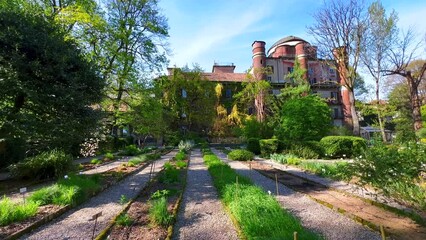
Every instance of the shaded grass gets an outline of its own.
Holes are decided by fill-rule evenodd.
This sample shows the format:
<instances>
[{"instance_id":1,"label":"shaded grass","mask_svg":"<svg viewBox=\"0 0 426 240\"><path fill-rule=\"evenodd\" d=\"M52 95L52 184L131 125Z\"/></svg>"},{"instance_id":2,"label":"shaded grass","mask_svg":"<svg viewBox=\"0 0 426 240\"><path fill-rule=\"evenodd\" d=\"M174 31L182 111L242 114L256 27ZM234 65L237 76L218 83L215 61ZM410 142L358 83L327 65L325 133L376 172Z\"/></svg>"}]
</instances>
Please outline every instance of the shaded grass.
<instances>
[{"instance_id":1,"label":"shaded grass","mask_svg":"<svg viewBox=\"0 0 426 240\"><path fill-rule=\"evenodd\" d=\"M282 209L278 202L271 196L267 194L260 188L256 186L247 178L239 175L228 165L224 163L214 154L204 155L204 160L213 179L214 184L218 191L221 199L229 209L231 213L237 221L244 236L248 239L293 239L293 234L296 230L300 239L323 239L318 235L301 227L299 220L286 211ZM238 176L238 184L235 182Z\"/></svg>"},{"instance_id":2,"label":"shaded grass","mask_svg":"<svg viewBox=\"0 0 426 240\"><path fill-rule=\"evenodd\" d=\"M85 176L87 175L71 175L66 179L61 179L54 185L42 188L34 192L28 199L30 201L36 202L40 205L54 204L57 205L76 205L82 203L100 189L100 175Z\"/></svg>"},{"instance_id":3,"label":"shaded grass","mask_svg":"<svg viewBox=\"0 0 426 240\"><path fill-rule=\"evenodd\" d=\"M9 198L5 197L3 197L0 201L0 226L8 225L8 224L24 220L33 216L36 214L39 206L40 205L36 203L31 201L27 201L24 203L13 203Z\"/></svg>"}]
</instances>

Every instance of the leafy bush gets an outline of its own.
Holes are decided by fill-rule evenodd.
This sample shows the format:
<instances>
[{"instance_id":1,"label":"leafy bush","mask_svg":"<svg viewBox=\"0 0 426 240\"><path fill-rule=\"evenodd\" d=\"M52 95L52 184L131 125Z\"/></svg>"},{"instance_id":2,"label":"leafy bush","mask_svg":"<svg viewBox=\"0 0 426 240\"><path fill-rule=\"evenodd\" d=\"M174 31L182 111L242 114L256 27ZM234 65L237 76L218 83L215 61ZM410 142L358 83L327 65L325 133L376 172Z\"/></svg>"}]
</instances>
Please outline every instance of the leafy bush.
<instances>
[{"instance_id":1,"label":"leafy bush","mask_svg":"<svg viewBox=\"0 0 426 240\"><path fill-rule=\"evenodd\" d=\"M168 212L167 207L167 201L165 197L164 196L160 198L151 202L151 206L149 210L149 217L152 224L161 226L165 226L169 225L172 221L173 219L173 215Z\"/></svg>"},{"instance_id":2,"label":"leafy bush","mask_svg":"<svg viewBox=\"0 0 426 240\"><path fill-rule=\"evenodd\" d=\"M359 137L345 136L328 136L321 139L320 143L324 150L326 156L333 158L345 157L356 156L362 155L365 150L367 146L365 139Z\"/></svg>"},{"instance_id":3,"label":"leafy bush","mask_svg":"<svg viewBox=\"0 0 426 240\"><path fill-rule=\"evenodd\" d=\"M271 138L273 134L273 128L270 126L265 122L259 122L255 119L253 118L248 120L244 121L242 129L242 134L245 139L256 138L260 139L264 139Z\"/></svg>"},{"instance_id":4,"label":"leafy bush","mask_svg":"<svg viewBox=\"0 0 426 240\"><path fill-rule=\"evenodd\" d=\"M278 148L278 139L261 139L263 140L259 140L260 149L262 157L266 157L268 158L270 154L275 153L277 153L276 152Z\"/></svg>"},{"instance_id":5,"label":"leafy bush","mask_svg":"<svg viewBox=\"0 0 426 240\"><path fill-rule=\"evenodd\" d=\"M24 203L16 204L18 203L13 203L9 198L5 197L3 197L0 201L0 226L4 226L14 222L22 221L35 215L37 212L39 204L32 201L27 201Z\"/></svg>"},{"instance_id":6,"label":"leafy bush","mask_svg":"<svg viewBox=\"0 0 426 240\"><path fill-rule=\"evenodd\" d=\"M146 156L147 160L155 160L160 158L161 156L161 154L159 153L154 153L152 154L147 154Z\"/></svg>"},{"instance_id":7,"label":"leafy bush","mask_svg":"<svg viewBox=\"0 0 426 240\"><path fill-rule=\"evenodd\" d=\"M121 195L120 198L119 202L122 206L123 205L129 202L129 199L125 196L127 195Z\"/></svg>"},{"instance_id":8,"label":"leafy bush","mask_svg":"<svg viewBox=\"0 0 426 240\"><path fill-rule=\"evenodd\" d=\"M252 152L257 155L258 154L262 153L261 152L259 141L261 139L257 138L249 138L247 141L247 150L251 151Z\"/></svg>"},{"instance_id":9,"label":"leafy bush","mask_svg":"<svg viewBox=\"0 0 426 240\"><path fill-rule=\"evenodd\" d=\"M131 217L127 214L122 214L118 216L116 220L116 223L121 226L129 226L133 223L133 219L131 219Z\"/></svg>"},{"instance_id":10,"label":"leafy bush","mask_svg":"<svg viewBox=\"0 0 426 240\"><path fill-rule=\"evenodd\" d=\"M323 150L319 142L313 141L304 141L306 142L293 143L288 151L290 153L298 156L305 159L317 159L321 156L323 155Z\"/></svg>"},{"instance_id":11,"label":"leafy bush","mask_svg":"<svg viewBox=\"0 0 426 240\"><path fill-rule=\"evenodd\" d=\"M247 150L239 149L235 150L234 150L229 153L228 153L227 157L232 160L239 161L246 161L253 160L254 158L254 154L251 152Z\"/></svg>"},{"instance_id":12,"label":"leafy bush","mask_svg":"<svg viewBox=\"0 0 426 240\"><path fill-rule=\"evenodd\" d=\"M107 153L104 155L104 159L110 160L114 160L115 158L113 154L111 153Z\"/></svg>"},{"instance_id":13,"label":"leafy bush","mask_svg":"<svg viewBox=\"0 0 426 240\"><path fill-rule=\"evenodd\" d=\"M159 182L164 183L174 183L179 181L179 170L173 165L169 163L165 163L167 164L164 164L164 172L163 170L159 178Z\"/></svg>"},{"instance_id":14,"label":"leafy bush","mask_svg":"<svg viewBox=\"0 0 426 240\"><path fill-rule=\"evenodd\" d=\"M134 144L126 146L123 152L123 155L128 156L135 156L140 154L143 152L135 145Z\"/></svg>"},{"instance_id":15,"label":"leafy bush","mask_svg":"<svg viewBox=\"0 0 426 240\"><path fill-rule=\"evenodd\" d=\"M292 155L288 157L287 158L287 164L292 165L299 165L301 163L301 159L293 155Z\"/></svg>"},{"instance_id":16,"label":"leafy bush","mask_svg":"<svg viewBox=\"0 0 426 240\"><path fill-rule=\"evenodd\" d=\"M181 151L177 153L175 157L176 160L181 161L186 159L186 154L183 152Z\"/></svg>"},{"instance_id":17,"label":"leafy bush","mask_svg":"<svg viewBox=\"0 0 426 240\"><path fill-rule=\"evenodd\" d=\"M419 138L426 138L426 128L423 128L419 129L416 133L416 134L418 137Z\"/></svg>"},{"instance_id":18,"label":"leafy bush","mask_svg":"<svg viewBox=\"0 0 426 240\"><path fill-rule=\"evenodd\" d=\"M72 161L72 156L65 154L65 152L58 150L51 150L53 151L43 152L36 156L27 158L22 162L17 163L10 166L9 169L13 177L37 179L46 179L54 177L60 177L64 175L73 168Z\"/></svg>"},{"instance_id":19,"label":"leafy bush","mask_svg":"<svg viewBox=\"0 0 426 240\"><path fill-rule=\"evenodd\" d=\"M158 199L162 197L166 197L170 194L170 190L164 189L162 190L158 190L153 193L150 197L151 200L156 199Z\"/></svg>"},{"instance_id":20,"label":"leafy bush","mask_svg":"<svg viewBox=\"0 0 426 240\"><path fill-rule=\"evenodd\" d=\"M177 161L176 162L176 167L179 168L185 168L187 165L188 164L184 161L179 160Z\"/></svg>"},{"instance_id":21,"label":"leafy bush","mask_svg":"<svg viewBox=\"0 0 426 240\"><path fill-rule=\"evenodd\" d=\"M274 154L270 154L270 159L274 161L279 163L284 164L287 162L287 159L285 155L283 154L272 153Z\"/></svg>"},{"instance_id":22,"label":"leafy bush","mask_svg":"<svg viewBox=\"0 0 426 240\"><path fill-rule=\"evenodd\" d=\"M102 163L102 160L100 159L95 158L91 160L90 163L93 164L97 165Z\"/></svg>"},{"instance_id":23,"label":"leafy bush","mask_svg":"<svg viewBox=\"0 0 426 240\"><path fill-rule=\"evenodd\" d=\"M310 171L320 176L328 177L337 180L350 180L352 175L349 165L347 162L338 162L333 164L329 163L306 162L305 162L304 162L299 165L303 168Z\"/></svg>"}]
</instances>

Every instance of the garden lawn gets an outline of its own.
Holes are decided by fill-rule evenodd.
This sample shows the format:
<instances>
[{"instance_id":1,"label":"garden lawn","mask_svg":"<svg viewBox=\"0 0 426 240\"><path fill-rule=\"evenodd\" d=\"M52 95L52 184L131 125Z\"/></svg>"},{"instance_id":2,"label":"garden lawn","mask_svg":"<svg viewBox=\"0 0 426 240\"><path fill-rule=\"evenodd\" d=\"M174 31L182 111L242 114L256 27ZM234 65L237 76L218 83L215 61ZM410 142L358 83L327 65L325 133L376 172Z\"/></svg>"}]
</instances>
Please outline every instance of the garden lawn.
<instances>
[{"instance_id":1,"label":"garden lawn","mask_svg":"<svg viewBox=\"0 0 426 240\"><path fill-rule=\"evenodd\" d=\"M215 187L217 188L220 197L238 223L244 237L248 239L293 239L294 232L298 232L299 239L322 239L322 237L302 227L299 220L283 209L281 207L274 197L267 194L261 189L253 184L249 179L237 174L230 166L224 163L215 155L208 151L204 151L204 160L213 179ZM238 184L236 181L238 177Z\"/></svg>"}]
</instances>

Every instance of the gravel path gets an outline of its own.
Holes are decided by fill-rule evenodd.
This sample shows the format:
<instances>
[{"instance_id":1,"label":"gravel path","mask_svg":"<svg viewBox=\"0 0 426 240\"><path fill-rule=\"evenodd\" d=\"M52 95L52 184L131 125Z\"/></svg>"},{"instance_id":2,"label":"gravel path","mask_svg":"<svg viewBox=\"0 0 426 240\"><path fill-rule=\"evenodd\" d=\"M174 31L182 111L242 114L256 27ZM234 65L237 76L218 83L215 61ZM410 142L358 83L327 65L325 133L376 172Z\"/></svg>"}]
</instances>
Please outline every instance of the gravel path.
<instances>
[{"instance_id":1,"label":"gravel path","mask_svg":"<svg viewBox=\"0 0 426 240\"><path fill-rule=\"evenodd\" d=\"M276 197L282 207L286 209L296 216L301 220L303 226L321 234L327 239L364 240L382 239L379 234L332 210L314 201L302 194L295 192L281 184L279 184L279 191L280 195ZM237 161L229 161L224 153L213 149L213 152L240 174L249 177L255 184L267 191L275 193L276 189L275 182L255 171L250 171L249 167Z\"/></svg>"},{"instance_id":2,"label":"gravel path","mask_svg":"<svg viewBox=\"0 0 426 240\"><path fill-rule=\"evenodd\" d=\"M237 233L229 217L225 212L221 203L218 199L217 192L213 185L209 172L203 162L202 156L199 150L194 150L192 153L188 171L186 190L184 194L182 203L174 229L173 239L194 239L201 240L238 239Z\"/></svg>"},{"instance_id":3,"label":"gravel path","mask_svg":"<svg viewBox=\"0 0 426 240\"><path fill-rule=\"evenodd\" d=\"M129 198L134 198L145 185L149 179L150 166L149 166L128 177L116 185L113 186L89 200L89 201L65 214L47 225L44 226L29 234L23 236L21 239L38 239L42 240L53 239L91 239L94 226L94 221L90 220L93 215L102 211L102 216L98 218L95 236L100 233L101 230L106 227L111 220L124 208L124 205L120 205L119 200L122 194ZM156 161L155 168L155 173L159 172L164 164L177 153L173 151L161 157L161 159Z\"/></svg>"}]
</instances>

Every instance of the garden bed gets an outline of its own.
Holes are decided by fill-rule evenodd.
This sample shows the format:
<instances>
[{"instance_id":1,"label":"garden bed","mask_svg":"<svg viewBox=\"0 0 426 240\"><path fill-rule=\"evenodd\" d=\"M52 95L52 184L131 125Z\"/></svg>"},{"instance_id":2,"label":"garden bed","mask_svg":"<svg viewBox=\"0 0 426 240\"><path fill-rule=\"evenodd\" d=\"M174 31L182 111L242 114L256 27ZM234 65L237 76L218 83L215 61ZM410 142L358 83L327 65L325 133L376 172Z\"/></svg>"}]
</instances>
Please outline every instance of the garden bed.
<instances>
[{"instance_id":1,"label":"garden bed","mask_svg":"<svg viewBox=\"0 0 426 240\"><path fill-rule=\"evenodd\" d=\"M89 192L90 196L85 197L82 201L75 201L75 204L63 204L55 205L51 203L38 207L37 212L34 216L18 222L14 222L0 227L0 239L14 239L34 229L58 216L68 210L86 201L91 197L103 191L109 187L117 183L126 177L138 170L148 166L151 161L134 161L134 164L129 164L121 165L115 168L100 174L96 175L99 180L99 184L94 191L90 190ZM42 191L47 191L43 188L36 191ZM62 182L67 180L58 180ZM73 178L71 175L69 179ZM45 187L47 188L52 187L53 186Z\"/></svg>"},{"instance_id":2,"label":"garden bed","mask_svg":"<svg viewBox=\"0 0 426 240\"><path fill-rule=\"evenodd\" d=\"M117 216L115 223L110 230L108 236L109 239L165 239L170 238L172 232L171 228L176 217L186 180L187 167L188 161L180 161L180 163L185 162L186 167L181 167L174 173L170 175L169 171L175 171L173 170L168 170L169 165L154 179L149 184L143 191L130 205L126 211ZM166 220L163 224L153 223L151 209L154 201L158 201L164 196L166 200L167 213L163 212L162 218ZM176 162L169 162L175 167ZM103 235L98 238L105 238Z\"/></svg>"}]
</instances>

